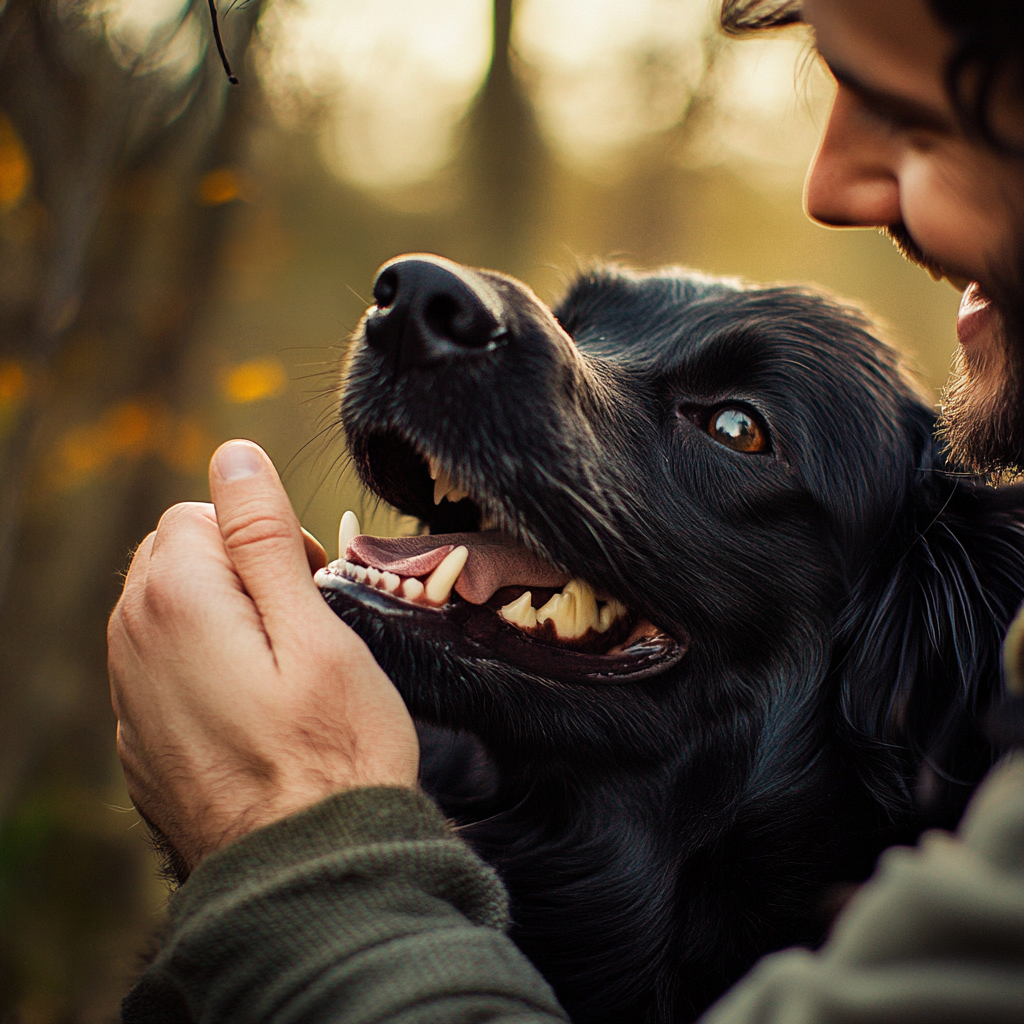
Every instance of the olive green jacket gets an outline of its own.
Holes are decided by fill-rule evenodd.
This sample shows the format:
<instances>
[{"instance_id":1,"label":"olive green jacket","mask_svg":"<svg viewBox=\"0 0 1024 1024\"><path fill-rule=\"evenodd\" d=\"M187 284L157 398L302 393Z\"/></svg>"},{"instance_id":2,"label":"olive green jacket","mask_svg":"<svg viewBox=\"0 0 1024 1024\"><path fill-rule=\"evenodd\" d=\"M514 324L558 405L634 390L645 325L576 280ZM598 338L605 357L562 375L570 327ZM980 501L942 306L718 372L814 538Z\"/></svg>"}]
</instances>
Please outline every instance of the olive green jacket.
<instances>
[{"instance_id":1,"label":"olive green jacket","mask_svg":"<svg viewBox=\"0 0 1024 1024\"><path fill-rule=\"evenodd\" d=\"M352 790L250 835L206 859L171 901L169 927L161 952L123 1003L124 1022L246 1022L423 1024L427 1022L550 1022L567 1020L549 987L503 932L508 919L505 891L493 872L454 834L430 800L405 789ZM893 848L883 855L875 875L850 902L821 951L789 950L766 958L705 1016L704 1024L844 1024L1024 1022L1024 752L997 766L976 796L958 833L928 832L916 848Z\"/></svg>"}]
</instances>

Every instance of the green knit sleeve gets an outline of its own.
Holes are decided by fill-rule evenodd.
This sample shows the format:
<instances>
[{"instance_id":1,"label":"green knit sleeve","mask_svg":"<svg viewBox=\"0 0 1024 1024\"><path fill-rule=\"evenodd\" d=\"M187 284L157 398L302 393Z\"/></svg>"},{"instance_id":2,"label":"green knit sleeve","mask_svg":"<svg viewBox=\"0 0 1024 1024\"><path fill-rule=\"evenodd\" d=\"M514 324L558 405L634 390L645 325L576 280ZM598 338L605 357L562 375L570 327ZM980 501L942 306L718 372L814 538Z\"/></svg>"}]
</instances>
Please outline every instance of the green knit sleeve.
<instances>
[{"instance_id":1,"label":"green knit sleeve","mask_svg":"<svg viewBox=\"0 0 1024 1024\"><path fill-rule=\"evenodd\" d=\"M343 792L308 810L250 834L206 859L171 900L168 932L158 956L122 1004L125 1024L301 1022L416 1024L491 1021L544 1023L567 1020L548 985L506 936L507 902L501 882L452 831L429 799L405 789L375 788Z\"/></svg>"},{"instance_id":2,"label":"green knit sleeve","mask_svg":"<svg viewBox=\"0 0 1024 1024\"><path fill-rule=\"evenodd\" d=\"M1024 756L1018 753L994 770L973 800L957 835L937 831L926 834L916 848L892 848L883 855L876 873L841 914L826 945L817 953L790 950L766 958L701 1020L702 1024L1012 1024L1024 1023Z\"/></svg>"}]
</instances>

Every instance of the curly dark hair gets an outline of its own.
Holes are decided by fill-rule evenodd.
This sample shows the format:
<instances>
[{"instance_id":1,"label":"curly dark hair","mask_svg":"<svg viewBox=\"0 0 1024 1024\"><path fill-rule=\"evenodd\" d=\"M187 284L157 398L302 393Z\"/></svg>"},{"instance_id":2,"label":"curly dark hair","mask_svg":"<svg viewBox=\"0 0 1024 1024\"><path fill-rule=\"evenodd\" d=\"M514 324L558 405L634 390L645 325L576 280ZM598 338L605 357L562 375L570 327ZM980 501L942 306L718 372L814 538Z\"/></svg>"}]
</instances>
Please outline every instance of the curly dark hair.
<instances>
[{"instance_id":1,"label":"curly dark hair","mask_svg":"<svg viewBox=\"0 0 1024 1024\"><path fill-rule=\"evenodd\" d=\"M1024 4L1019 0L927 0L927 5L938 22L954 35L956 42L945 69L947 91L964 128L996 149L1008 151L1014 148L998 135L990 116L990 102L994 87L1008 75L1010 87L1024 96ZM802 22L801 0L722 0L721 25L727 33L738 36L761 30Z\"/></svg>"}]
</instances>

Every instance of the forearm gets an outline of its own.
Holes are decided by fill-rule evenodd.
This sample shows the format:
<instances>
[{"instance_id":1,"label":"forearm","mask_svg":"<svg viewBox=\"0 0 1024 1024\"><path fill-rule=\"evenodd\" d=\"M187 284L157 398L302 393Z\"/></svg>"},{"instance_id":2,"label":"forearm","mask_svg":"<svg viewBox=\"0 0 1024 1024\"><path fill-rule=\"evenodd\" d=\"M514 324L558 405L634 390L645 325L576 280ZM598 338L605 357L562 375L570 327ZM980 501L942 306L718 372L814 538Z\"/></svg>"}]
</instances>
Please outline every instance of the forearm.
<instances>
[{"instance_id":1,"label":"forearm","mask_svg":"<svg viewBox=\"0 0 1024 1024\"><path fill-rule=\"evenodd\" d=\"M123 1009L125 1022L164 1020L200 1021L351 1022L565 1021L551 990L503 932L506 921L505 893L498 879L450 830L428 799L403 789L361 789L340 794L300 814L253 833L203 861L171 903L169 932L160 954L126 1000Z\"/></svg>"}]
</instances>

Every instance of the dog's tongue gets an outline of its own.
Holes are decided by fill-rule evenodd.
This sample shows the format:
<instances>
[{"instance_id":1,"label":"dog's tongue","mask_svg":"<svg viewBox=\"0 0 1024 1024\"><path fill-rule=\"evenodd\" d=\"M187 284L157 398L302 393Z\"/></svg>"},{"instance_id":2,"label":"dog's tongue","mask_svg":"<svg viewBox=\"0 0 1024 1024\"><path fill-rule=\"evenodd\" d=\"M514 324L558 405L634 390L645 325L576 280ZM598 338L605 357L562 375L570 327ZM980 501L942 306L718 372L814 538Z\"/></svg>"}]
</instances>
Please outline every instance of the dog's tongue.
<instances>
[{"instance_id":1,"label":"dog's tongue","mask_svg":"<svg viewBox=\"0 0 1024 1024\"><path fill-rule=\"evenodd\" d=\"M350 541L345 557L350 561L402 576L425 576L434 570L452 549L463 544L468 550L468 560L453 588L461 597L473 604L483 604L500 588L513 585L560 588L571 578L528 551L507 535L496 532L464 533L397 538L380 538L361 534Z\"/></svg>"}]
</instances>

